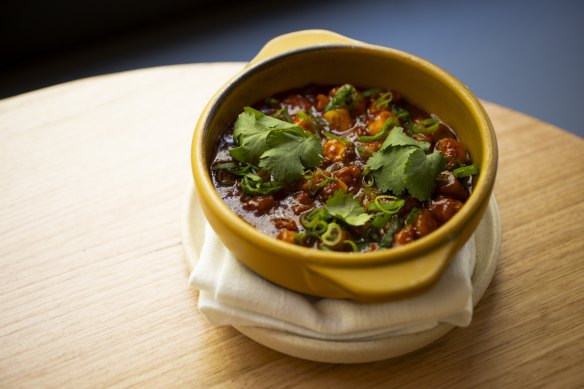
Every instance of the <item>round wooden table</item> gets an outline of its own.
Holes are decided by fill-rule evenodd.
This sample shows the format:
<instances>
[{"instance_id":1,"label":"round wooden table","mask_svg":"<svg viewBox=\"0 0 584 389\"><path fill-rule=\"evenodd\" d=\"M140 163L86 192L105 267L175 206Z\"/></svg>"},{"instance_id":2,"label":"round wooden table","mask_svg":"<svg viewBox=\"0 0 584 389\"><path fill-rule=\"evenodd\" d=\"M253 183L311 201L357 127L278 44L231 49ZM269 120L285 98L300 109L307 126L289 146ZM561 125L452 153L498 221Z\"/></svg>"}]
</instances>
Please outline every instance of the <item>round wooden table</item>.
<instances>
[{"instance_id":1,"label":"round wooden table","mask_svg":"<svg viewBox=\"0 0 584 389\"><path fill-rule=\"evenodd\" d=\"M498 136L500 152L499 172L495 189L503 224L502 250L495 277L476 310L470 327L456 329L426 348L400 358L360 365L336 365L300 360L263 347L229 327L214 327L197 310L197 292L189 289L181 239L180 215L183 197L190 182L190 142L196 118L212 93L244 64L236 63L184 65L146 69L86 79L0 100L0 387L161 387L336 387L543 387L576 388L584 384L584 139L522 114L485 102Z\"/></svg>"}]
</instances>

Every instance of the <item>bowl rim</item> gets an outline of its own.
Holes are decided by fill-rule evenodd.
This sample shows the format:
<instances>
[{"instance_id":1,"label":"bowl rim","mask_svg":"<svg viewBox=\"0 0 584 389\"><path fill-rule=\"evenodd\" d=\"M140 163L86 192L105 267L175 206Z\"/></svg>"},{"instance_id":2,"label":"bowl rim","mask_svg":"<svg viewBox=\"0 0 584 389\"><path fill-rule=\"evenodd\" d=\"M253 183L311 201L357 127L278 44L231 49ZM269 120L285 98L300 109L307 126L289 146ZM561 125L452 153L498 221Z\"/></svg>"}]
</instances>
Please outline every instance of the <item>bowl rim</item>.
<instances>
[{"instance_id":1,"label":"bowl rim","mask_svg":"<svg viewBox=\"0 0 584 389\"><path fill-rule=\"evenodd\" d=\"M241 235L242 239L250 242L276 255L286 250L293 257L308 264L323 264L346 267L381 264L389 262L413 259L420 254L457 240L463 228L473 217L474 212L479 212L488 202L494 183L497 170L498 154L495 132L489 118L480 102L465 85L445 70L418 56L396 49L356 42L354 43L333 43L314 45L289 50L248 65L223 85L210 100L199 118L193 135L191 151L191 166L196 189L199 193L200 201L204 198L208 207ZM240 218L220 197L212 183L203 151L205 131L220 108L221 104L231 92L247 79L277 62L311 51L346 50L352 55L382 55L391 59L404 61L435 78L443 85L449 88L464 104L477 124L483 151L483 159L478 162L481 170L472 192L462 208L450 220L428 235L403 246L369 252L345 252L323 251L296 245L281 241L260 231Z\"/></svg>"}]
</instances>

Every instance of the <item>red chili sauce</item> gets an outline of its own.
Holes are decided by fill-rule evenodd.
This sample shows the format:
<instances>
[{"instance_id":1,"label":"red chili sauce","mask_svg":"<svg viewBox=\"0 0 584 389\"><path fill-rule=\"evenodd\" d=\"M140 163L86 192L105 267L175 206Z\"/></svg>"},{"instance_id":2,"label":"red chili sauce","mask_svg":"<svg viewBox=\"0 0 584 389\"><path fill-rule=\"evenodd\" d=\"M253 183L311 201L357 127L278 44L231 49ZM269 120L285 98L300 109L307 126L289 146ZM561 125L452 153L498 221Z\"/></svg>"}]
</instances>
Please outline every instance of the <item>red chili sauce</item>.
<instances>
[{"instance_id":1,"label":"red chili sauce","mask_svg":"<svg viewBox=\"0 0 584 389\"><path fill-rule=\"evenodd\" d=\"M456 133L437 117L412 104L395 91L380 89L361 90L347 84L333 87L310 86L271 97L251 108L247 107L233 124L225 129L219 140L210 171L215 188L222 199L241 218L265 234L289 243L323 250L364 252L404 245L431 233L454 216L470 195L473 177L479 172Z\"/></svg>"}]
</instances>

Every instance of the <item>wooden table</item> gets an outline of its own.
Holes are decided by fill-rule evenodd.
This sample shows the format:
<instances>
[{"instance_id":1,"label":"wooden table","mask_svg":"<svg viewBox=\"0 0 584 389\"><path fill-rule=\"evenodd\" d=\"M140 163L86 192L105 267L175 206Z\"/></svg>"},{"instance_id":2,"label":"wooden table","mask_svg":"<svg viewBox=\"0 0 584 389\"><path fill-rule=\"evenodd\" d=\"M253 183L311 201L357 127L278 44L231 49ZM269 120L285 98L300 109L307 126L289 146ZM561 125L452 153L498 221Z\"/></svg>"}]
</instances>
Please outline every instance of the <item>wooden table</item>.
<instances>
[{"instance_id":1,"label":"wooden table","mask_svg":"<svg viewBox=\"0 0 584 389\"><path fill-rule=\"evenodd\" d=\"M231 328L215 328L197 310L197 292L188 288L179 221L184 194L190 182L189 149L195 119L214 90L241 67L242 63L174 66L141 70L82 80L3 100L0 105L0 388L154 387L345 387L583 387L584 375L584 140L526 115L484 102L496 128L500 149L500 166L495 192L499 202L503 226L502 252L496 274L469 327L456 329L427 348L397 359L362 365L332 365L295 359L257 344Z\"/></svg>"}]
</instances>

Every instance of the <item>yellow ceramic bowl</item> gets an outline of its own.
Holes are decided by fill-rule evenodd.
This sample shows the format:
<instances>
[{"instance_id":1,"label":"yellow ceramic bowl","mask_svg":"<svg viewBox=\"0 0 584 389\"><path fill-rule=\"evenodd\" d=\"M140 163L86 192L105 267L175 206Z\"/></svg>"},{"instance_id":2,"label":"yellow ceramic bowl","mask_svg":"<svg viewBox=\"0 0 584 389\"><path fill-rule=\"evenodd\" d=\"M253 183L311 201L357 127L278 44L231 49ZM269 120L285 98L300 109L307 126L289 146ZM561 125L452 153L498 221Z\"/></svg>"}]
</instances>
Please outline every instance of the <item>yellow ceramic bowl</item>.
<instances>
[{"instance_id":1,"label":"yellow ceramic bowl","mask_svg":"<svg viewBox=\"0 0 584 389\"><path fill-rule=\"evenodd\" d=\"M497 168L497 147L493 128L481 104L465 86L443 70L428 62L410 54L353 40L328 31L310 30L283 35L270 41L244 69L220 89L208 104L197 123L192 146L192 164L195 186L204 214L220 239L236 258L262 277L294 291L322 297L351 299L361 302L377 302L403 297L422 290L435 282L456 252L472 234L481 219L491 195ZM431 234L406 246L373 252L359 254L320 251L286 243L263 234L245 222L229 209L216 192L210 179L209 168L218 138L225 127L234 121L243 108L274 94L310 84L336 85L348 83L364 88L380 87L398 90L410 101L437 115L454 129L468 149L474 162L480 166L480 175L466 204L451 220Z\"/></svg>"}]
</instances>

